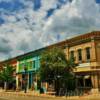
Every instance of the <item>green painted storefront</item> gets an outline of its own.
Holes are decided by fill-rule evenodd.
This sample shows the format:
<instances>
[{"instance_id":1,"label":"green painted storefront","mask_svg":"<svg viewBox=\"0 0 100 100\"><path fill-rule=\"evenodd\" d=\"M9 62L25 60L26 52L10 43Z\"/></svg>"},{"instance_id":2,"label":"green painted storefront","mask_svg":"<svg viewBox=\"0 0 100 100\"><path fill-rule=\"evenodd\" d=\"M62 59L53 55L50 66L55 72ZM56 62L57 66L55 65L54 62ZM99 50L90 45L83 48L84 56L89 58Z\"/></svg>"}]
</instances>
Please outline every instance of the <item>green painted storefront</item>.
<instances>
[{"instance_id":1,"label":"green painted storefront","mask_svg":"<svg viewBox=\"0 0 100 100\"><path fill-rule=\"evenodd\" d=\"M36 74L38 70L40 67L40 56L39 55L41 54L37 53L32 53L32 54L21 56L23 57L19 57L17 64L17 68L16 73L17 71L16 84L17 86L16 87L21 89L22 91L23 88L24 80L25 74L27 77L27 88L30 89L35 88L33 89L37 90L37 83ZM25 71L25 67L26 69L26 74Z\"/></svg>"}]
</instances>

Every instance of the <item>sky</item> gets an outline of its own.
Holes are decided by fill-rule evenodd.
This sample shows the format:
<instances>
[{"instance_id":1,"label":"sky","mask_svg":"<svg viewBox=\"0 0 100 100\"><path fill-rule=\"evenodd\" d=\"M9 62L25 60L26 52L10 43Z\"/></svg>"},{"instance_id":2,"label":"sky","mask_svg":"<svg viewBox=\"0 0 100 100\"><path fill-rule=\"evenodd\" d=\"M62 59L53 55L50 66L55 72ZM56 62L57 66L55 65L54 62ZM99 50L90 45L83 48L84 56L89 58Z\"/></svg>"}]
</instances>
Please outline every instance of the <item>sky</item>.
<instances>
[{"instance_id":1,"label":"sky","mask_svg":"<svg viewBox=\"0 0 100 100\"><path fill-rule=\"evenodd\" d=\"M100 30L100 0L0 0L0 61L14 57L15 57L22 54L38 49L49 45L55 43L65 40L74 36L78 35L97 30Z\"/></svg>"}]
</instances>

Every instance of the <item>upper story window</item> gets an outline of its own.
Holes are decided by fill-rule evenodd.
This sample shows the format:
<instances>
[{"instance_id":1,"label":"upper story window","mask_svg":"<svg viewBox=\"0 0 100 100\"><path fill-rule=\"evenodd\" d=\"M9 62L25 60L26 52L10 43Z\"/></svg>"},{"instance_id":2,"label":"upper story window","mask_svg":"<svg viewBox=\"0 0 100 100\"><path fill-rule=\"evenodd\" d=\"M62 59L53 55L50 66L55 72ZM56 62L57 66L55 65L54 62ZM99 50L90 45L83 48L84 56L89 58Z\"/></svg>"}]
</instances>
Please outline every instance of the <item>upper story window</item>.
<instances>
[{"instance_id":1,"label":"upper story window","mask_svg":"<svg viewBox=\"0 0 100 100\"><path fill-rule=\"evenodd\" d=\"M33 62L33 68L35 68L35 59Z\"/></svg>"},{"instance_id":2,"label":"upper story window","mask_svg":"<svg viewBox=\"0 0 100 100\"><path fill-rule=\"evenodd\" d=\"M27 65L29 69L32 69L33 63L31 60L29 63L28 61L28 65Z\"/></svg>"},{"instance_id":3,"label":"upper story window","mask_svg":"<svg viewBox=\"0 0 100 100\"><path fill-rule=\"evenodd\" d=\"M87 47L86 50L86 60L90 60L90 47Z\"/></svg>"},{"instance_id":4,"label":"upper story window","mask_svg":"<svg viewBox=\"0 0 100 100\"><path fill-rule=\"evenodd\" d=\"M24 68L24 63L19 63L19 71L22 71Z\"/></svg>"},{"instance_id":5,"label":"upper story window","mask_svg":"<svg viewBox=\"0 0 100 100\"><path fill-rule=\"evenodd\" d=\"M80 48L78 51L78 60L81 61L82 61L82 50Z\"/></svg>"}]
</instances>

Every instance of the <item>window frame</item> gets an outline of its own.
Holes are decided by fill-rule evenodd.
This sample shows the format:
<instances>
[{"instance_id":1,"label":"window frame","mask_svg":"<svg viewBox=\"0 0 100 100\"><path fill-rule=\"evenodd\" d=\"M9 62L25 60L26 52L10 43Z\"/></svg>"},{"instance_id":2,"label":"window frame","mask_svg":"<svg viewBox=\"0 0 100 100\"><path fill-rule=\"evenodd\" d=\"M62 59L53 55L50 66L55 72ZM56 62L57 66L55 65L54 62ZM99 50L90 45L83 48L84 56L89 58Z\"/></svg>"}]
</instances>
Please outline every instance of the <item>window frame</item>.
<instances>
[{"instance_id":1,"label":"window frame","mask_svg":"<svg viewBox=\"0 0 100 100\"><path fill-rule=\"evenodd\" d=\"M78 49L77 51L78 55L78 61L81 62L82 62L82 49Z\"/></svg>"},{"instance_id":2,"label":"window frame","mask_svg":"<svg viewBox=\"0 0 100 100\"><path fill-rule=\"evenodd\" d=\"M90 61L91 58L90 47L87 47L85 48L86 52L86 61Z\"/></svg>"}]
</instances>

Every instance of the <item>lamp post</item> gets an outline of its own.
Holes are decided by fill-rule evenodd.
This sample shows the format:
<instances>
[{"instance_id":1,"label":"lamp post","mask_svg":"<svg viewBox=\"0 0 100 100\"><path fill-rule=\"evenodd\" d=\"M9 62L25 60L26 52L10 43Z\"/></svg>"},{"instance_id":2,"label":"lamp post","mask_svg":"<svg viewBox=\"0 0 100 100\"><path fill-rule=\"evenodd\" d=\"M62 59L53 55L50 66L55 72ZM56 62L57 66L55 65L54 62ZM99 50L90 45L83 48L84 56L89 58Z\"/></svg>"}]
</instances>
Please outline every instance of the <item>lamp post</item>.
<instances>
[{"instance_id":1,"label":"lamp post","mask_svg":"<svg viewBox=\"0 0 100 100\"><path fill-rule=\"evenodd\" d=\"M25 74L24 79L24 93L28 92L27 91L27 69L25 65L24 70L24 76Z\"/></svg>"}]
</instances>

